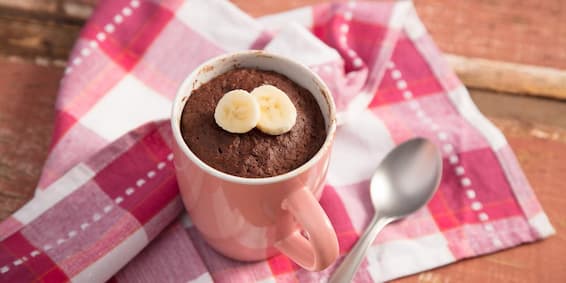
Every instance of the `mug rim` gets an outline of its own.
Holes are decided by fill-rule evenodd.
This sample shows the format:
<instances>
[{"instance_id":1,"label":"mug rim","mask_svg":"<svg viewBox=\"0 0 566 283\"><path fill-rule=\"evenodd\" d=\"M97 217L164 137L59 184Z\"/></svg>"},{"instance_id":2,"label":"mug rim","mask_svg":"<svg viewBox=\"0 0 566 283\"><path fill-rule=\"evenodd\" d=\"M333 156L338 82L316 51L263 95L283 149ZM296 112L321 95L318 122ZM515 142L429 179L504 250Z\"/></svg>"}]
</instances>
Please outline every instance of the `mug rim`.
<instances>
[{"instance_id":1,"label":"mug rim","mask_svg":"<svg viewBox=\"0 0 566 283\"><path fill-rule=\"evenodd\" d=\"M293 178L305 172L319 162L319 161L330 148L336 129L336 110L333 98L327 86L319 76L304 64L295 61L289 58L260 50L248 50L225 53L207 60L195 68L183 81L177 90L173 101L170 119L174 140L185 156L204 171L222 180L234 183L252 185L262 185L275 183L285 181ZM290 171L283 174L268 177L256 178L241 177L223 172L207 164L193 153L182 137L180 126L181 122L182 112L188 99L182 102L183 97L187 92L188 87L195 81L195 77L204 69L209 66L213 66L217 63L230 58L249 55L254 56L263 56L278 60L285 61L309 73L313 79L313 83L316 83L329 108L328 115L328 127L326 137L323 144L313 157L300 166ZM177 121L175 119L177 113L179 113Z\"/></svg>"}]
</instances>

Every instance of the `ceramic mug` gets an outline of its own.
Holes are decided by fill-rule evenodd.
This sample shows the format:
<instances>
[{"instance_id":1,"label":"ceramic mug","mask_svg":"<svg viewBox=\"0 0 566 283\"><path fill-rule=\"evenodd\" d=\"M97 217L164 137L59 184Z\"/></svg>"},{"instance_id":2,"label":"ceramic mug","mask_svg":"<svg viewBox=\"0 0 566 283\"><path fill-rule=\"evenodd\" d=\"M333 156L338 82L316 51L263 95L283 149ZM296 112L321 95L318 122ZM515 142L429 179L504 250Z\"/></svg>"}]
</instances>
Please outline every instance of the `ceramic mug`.
<instances>
[{"instance_id":1,"label":"ceramic mug","mask_svg":"<svg viewBox=\"0 0 566 283\"><path fill-rule=\"evenodd\" d=\"M183 82L176 95L173 105L171 122L174 139L173 152L177 178L183 201L192 221L209 245L226 256L245 261L265 259L281 252L305 269L313 271L322 270L335 261L339 252L337 237L330 221L318 202L323 189L336 127L335 108L332 97L327 87L321 79L307 67L287 58L260 51L243 51L220 56L212 59L197 67ZM327 135L325 142L315 156L301 166L285 174L264 178L245 178L227 174L213 168L202 161L191 151L182 138L180 127L181 115L186 102L192 91L213 78L236 67L248 67L274 71L286 76L312 93L319 105L325 120ZM307 233L307 237L303 236L301 230Z\"/></svg>"}]
</instances>

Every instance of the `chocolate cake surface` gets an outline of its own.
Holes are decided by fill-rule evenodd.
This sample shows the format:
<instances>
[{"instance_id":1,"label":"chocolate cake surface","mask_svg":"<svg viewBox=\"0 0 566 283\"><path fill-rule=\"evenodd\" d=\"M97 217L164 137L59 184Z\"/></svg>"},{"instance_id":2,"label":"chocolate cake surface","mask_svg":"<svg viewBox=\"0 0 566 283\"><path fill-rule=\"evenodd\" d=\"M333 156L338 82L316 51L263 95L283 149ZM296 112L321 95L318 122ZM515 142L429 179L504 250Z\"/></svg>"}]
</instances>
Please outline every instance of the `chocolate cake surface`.
<instances>
[{"instance_id":1,"label":"chocolate cake surface","mask_svg":"<svg viewBox=\"0 0 566 283\"><path fill-rule=\"evenodd\" d=\"M239 68L227 72L202 85L191 94L183 110L181 121L181 132L184 140L194 154L205 163L218 170L236 176L252 178L264 178L283 174L297 168L312 158L321 147L326 137L326 130L323 116L318 104L310 92L284 76L275 72L244 68ZM243 89L250 92L255 88L265 84L270 84L284 91L292 101L297 111L296 123L290 131L280 135L274 136L263 133L256 128L244 134L235 134L225 131L216 124L214 114L217 103L225 93L235 89Z\"/></svg>"}]
</instances>

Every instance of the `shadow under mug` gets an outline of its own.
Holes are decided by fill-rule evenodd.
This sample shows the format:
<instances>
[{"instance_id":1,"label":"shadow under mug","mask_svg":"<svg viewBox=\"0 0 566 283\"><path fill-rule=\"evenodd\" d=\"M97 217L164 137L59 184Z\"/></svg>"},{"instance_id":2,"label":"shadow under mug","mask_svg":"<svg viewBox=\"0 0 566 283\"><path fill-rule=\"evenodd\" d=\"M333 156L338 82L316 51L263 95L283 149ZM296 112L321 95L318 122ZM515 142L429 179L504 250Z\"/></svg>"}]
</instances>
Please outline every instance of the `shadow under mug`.
<instances>
[{"instance_id":1,"label":"shadow under mug","mask_svg":"<svg viewBox=\"0 0 566 283\"><path fill-rule=\"evenodd\" d=\"M335 108L332 97L327 87L319 77L305 66L287 58L260 51L245 51L223 55L212 59L199 66L186 78L177 92L173 105L171 122L174 139L173 150L177 179L184 204L194 224L209 245L222 254L231 258L248 261L265 259L281 252L307 270L316 271L324 269L335 261L339 252L337 237L330 221L318 202L323 190L336 127ZM273 71L282 74L311 92L318 103L325 119L327 136L320 150L305 164L287 173L267 178L245 178L227 174L213 168L203 162L191 151L182 138L180 127L181 115L186 102L192 91L219 75L237 67L246 67ZM306 232L306 237L302 235L301 230Z\"/></svg>"}]
</instances>

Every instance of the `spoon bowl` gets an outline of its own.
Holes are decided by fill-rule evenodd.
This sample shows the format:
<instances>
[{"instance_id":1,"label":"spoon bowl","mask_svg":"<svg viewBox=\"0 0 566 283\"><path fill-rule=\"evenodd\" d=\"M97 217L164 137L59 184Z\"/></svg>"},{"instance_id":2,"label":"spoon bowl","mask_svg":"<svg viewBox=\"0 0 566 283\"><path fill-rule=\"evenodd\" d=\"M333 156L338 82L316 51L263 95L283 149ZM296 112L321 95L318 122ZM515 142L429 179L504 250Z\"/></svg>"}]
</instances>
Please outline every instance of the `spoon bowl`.
<instances>
[{"instance_id":1,"label":"spoon bowl","mask_svg":"<svg viewBox=\"0 0 566 283\"><path fill-rule=\"evenodd\" d=\"M382 162L371 179L370 192L372 203L376 213L381 217L396 218L402 218L418 210L428 202L438 187L442 170L442 158L440 153L436 146L431 142L423 138L415 138L401 144L389 153Z\"/></svg>"},{"instance_id":2,"label":"spoon bowl","mask_svg":"<svg viewBox=\"0 0 566 283\"><path fill-rule=\"evenodd\" d=\"M387 154L372 177L370 185L370 194L375 213L366 230L330 279L329 283L351 282L364 256L366 251L377 235L387 224L412 214L427 204L438 187L442 172L442 157L437 147L427 139L421 138L415 138L400 144Z\"/></svg>"}]
</instances>

